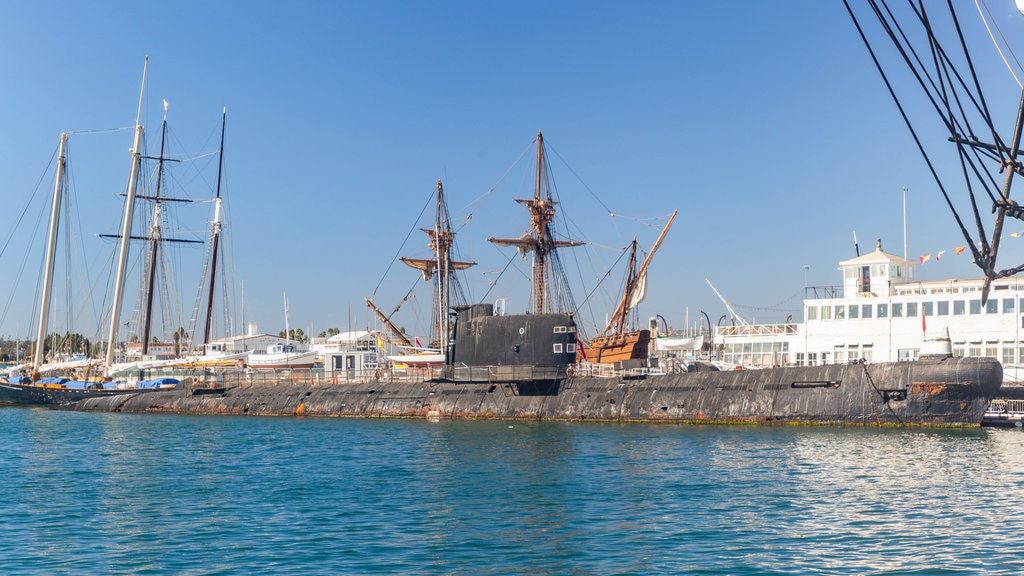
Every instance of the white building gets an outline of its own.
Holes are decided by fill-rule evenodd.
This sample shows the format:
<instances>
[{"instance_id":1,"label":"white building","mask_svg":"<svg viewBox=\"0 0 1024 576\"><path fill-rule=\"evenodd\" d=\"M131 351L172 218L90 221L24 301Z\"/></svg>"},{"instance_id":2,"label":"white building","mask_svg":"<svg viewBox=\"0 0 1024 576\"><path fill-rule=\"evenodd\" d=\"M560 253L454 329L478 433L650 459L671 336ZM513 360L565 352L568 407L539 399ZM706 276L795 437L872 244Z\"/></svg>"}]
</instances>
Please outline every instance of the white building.
<instances>
[{"instance_id":1,"label":"white building","mask_svg":"<svg viewBox=\"0 0 1024 576\"><path fill-rule=\"evenodd\" d=\"M1020 334L1024 328L1024 279L1008 278L993 281L987 302L983 305L981 299L983 281L979 279L958 279L935 281L915 281L915 262L883 252L880 242L874 252L838 263L844 279L841 290L803 300L804 323L733 326L716 327L714 342L722 360L751 367L845 363L862 359L869 362L907 361L916 359L925 337L936 338L948 331L955 356L993 356L1003 363L1007 381L1017 381L1017 371L1024 360Z\"/></svg>"}]
</instances>

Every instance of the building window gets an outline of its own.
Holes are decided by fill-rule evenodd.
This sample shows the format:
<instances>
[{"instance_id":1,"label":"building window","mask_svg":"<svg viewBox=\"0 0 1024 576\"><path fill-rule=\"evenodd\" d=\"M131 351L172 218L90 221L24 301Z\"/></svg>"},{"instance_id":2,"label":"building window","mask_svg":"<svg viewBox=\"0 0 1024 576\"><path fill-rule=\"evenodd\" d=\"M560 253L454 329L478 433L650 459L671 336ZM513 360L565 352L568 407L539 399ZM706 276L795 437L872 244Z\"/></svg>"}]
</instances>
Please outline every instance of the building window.
<instances>
[{"instance_id":1,"label":"building window","mask_svg":"<svg viewBox=\"0 0 1024 576\"><path fill-rule=\"evenodd\" d=\"M846 307L842 305L836 305L835 308L835 319L840 320L845 319L845 313Z\"/></svg>"},{"instance_id":2,"label":"building window","mask_svg":"<svg viewBox=\"0 0 1024 576\"><path fill-rule=\"evenodd\" d=\"M965 305L965 301L961 300L957 300L953 302L953 316L960 316L965 315L966 310Z\"/></svg>"},{"instance_id":3,"label":"building window","mask_svg":"<svg viewBox=\"0 0 1024 576\"><path fill-rule=\"evenodd\" d=\"M877 309L877 318L886 318L888 315L888 304L878 304Z\"/></svg>"},{"instance_id":4,"label":"building window","mask_svg":"<svg viewBox=\"0 0 1024 576\"><path fill-rule=\"evenodd\" d=\"M985 308L986 314L994 314L998 313L998 300L995 298L990 298L986 303Z\"/></svg>"},{"instance_id":5,"label":"building window","mask_svg":"<svg viewBox=\"0 0 1024 576\"><path fill-rule=\"evenodd\" d=\"M817 320L817 312L818 308L815 306L809 306L807 309L807 320Z\"/></svg>"},{"instance_id":6,"label":"building window","mask_svg":"<svg viewBox=\"0 0 1024 576\"><path fill-rule=\"evenodd\" d=\"M566 352L569 353L575 353L576 351L576 344L574 343L567 343L566 346Z\"/></svg>"},{"instance_id":7,"label":"building window","mask_svg":"<svg viewBox=\"0 0 1024 576\"><path fill-rule=\"evenodd\" d=\"M977 315L981 313L981 299L973 299L969 301L969 310L971 315Z\"/></svg>"},{"instance_id":8,"label":"building window","mask_svg":"<svg viewBox=\"0 0 1024 576\"><path fill-rule=\"evenodd\" d=\"M849 314L849 318L854 319L858 318L859 309L859 305L849 305L848 310Z\"/></svg>"},{"instance_id":9,"label":"building window","mask_svg":"<svg viewBox=\"0 0 1024 576\"><path fill-rule=\"evenodd\" d=\"M918 303L912 302L907 303L907 317L910 318L918 316Z\"/></svg>"},{"instance_id":10,"label":"building window","mask_svg":"<svg viewBox=\"0 0 1024 576\"><path fill-rule=\"evenodd\" d=\"M563 349L563 347L562 343L554 343L553 346L553 352L556 354L561 354Z\"/></svg>"},{"instance_id":11,"label":"building window","mask_svg":"<svg viewBox=\"0 0 1024 576\"><path fill-rule=\"evenodd\" d=\"M832 306L822 306L820 310L821 316L821 320L830 320L831 318Z\"/></svg>"},{"instance_id":12,"label":"building window","mask_svg":"<svg viewBox=\"0 0 1024 576\"><path fill-rule=\"evenodd\" d=\"M980 342L973 342L968 345L968 355L971 357L980 357L981 353L982 347Z\"/></svg>"},{"instance_id":13,"label":"building window","mask_svg":"<svg viewBox=\"0 0 1024 576\"><path fill-rule=\"evenodd\" d=\"M1015 313L1015 300L1012 298L1006 298L1002 300L1003 314L1011 314Z\"/></svg>"},{"instance_id":14,"label":"building window","mask_svg":"<svg viewBox=\"0 0 1024 576\"><path fill-rule=\"evenodd\" d=\"M985 356L998 359L999 358L998 349L997 343L993 342L987 342L985 349Z\"/></svg>"},{"instance_id":15,"label":"building window","mask_svg":"<svg viewBox=\"0 0 1024 576\"><path fill-rule=\"evenodd\" d=\"M892 308L892 317L903 317L903 303L893 303Z\"/></svg>"},{"instance_id":16,"label":"building window","mask_svg":"<svg viewBox=\"0 0 1024 576\"><path fill-rule=\"evenodd\" d=\"M934 303L929 301L930 302L922 302L922 312L924 316L934 316Z\"/></svg>"},{"instance_id":17,"label":"building window","mask_svg":"<svg viewBox=\"0 0 1024 576\"><path fill-rule=\"evenodd\" d=\"M897 360L901 362L910 361L916 360L918 355L918 349L899 349L898 352Z\"/></svg>"},{"instance_id":18,"label":"building window","mask_svg":"<svg viewBox=\"0 0 1024 576\"><path fill-rule=\"evenodd\" d=\"M1014 348L1010 345L1004 345L1002 349L1002 356L1000 361L1005 365L1010 365L1014 364Z\"/></svg>"},{"instance_id":19,"label":"building window","mask_svg":"<svg viewBox=\"0 0 1024 576\"><path fill-rule=\"evenodd\" d=\"M873 306L869 304L866 304L861 306L861 314L862 318L872 318L872 310Z\"/></svg>"},{"instance_id":20,"label":"building window","mask_svg":"<svg viewBox=\"0 0 1024 576\"><path fill-rule=\"evenodd\" d=\"M937 316L949 316L949 301L939 301L937 304Z\"/></svg>"}]
</instances>

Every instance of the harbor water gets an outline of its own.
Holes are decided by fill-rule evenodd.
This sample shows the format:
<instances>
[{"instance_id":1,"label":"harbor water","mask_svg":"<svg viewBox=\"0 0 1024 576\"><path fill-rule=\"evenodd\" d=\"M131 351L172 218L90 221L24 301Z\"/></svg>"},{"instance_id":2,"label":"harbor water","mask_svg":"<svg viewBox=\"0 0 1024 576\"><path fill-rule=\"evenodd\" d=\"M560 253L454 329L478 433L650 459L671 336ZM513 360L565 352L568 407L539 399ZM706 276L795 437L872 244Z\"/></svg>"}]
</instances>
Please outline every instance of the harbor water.
<instances>
[{"instance_id":1,"label":"harbor water","mask_svg":"<svg viewBox=\"0 0 1024 576\"><path fill-rule=\"evenodd\" d=\"M1019 429L888 429L849 427L639 425L486 421L449 421L139 415L0 408L0 476L5 488L0 510L0 565L7 574L665 574L1018 574L1024 572L1024 551L1019 544L1024 528L1024 433Z\"/></svg>"}]
</instances>

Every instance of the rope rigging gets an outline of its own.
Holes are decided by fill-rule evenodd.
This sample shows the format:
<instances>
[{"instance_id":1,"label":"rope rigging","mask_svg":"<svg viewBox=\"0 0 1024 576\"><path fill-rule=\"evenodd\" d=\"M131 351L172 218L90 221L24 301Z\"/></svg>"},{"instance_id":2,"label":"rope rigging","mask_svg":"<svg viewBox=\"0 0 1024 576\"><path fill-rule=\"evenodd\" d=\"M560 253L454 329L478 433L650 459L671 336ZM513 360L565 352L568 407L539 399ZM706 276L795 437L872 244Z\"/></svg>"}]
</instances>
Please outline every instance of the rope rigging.
<instances>
[{"instance_id":1,"label":"rope rigging","mask_svg":"<svg viewBox=\"0 0 1024 576\"><path fill-rule=\"evenodd\" d=\"M1015 130L1010 145L998 133L983 92L976 68L952 1L947 0L948 20L942 25L955 31L956 51L947 51L938 37L937 20L927 13L924 2L908 1L910 16L907 20L919 25L923 39L911 39L911 30L902 27L886 0L866 0L878 24L949 133L949 141L955 145L957 163L939 162L932 159L913 124L907 107L898 95L894 84L886 73L878 53L848 0L844 4L887 89L972 253L974 261L986 276L981 301L987 301L991 281L1024 271L1024 265L998 270L996 264L1000 239L1006 216L1024 221L1024 210L1010 196L1012 177L1017 174L1024 175L1024 168L1018 159L1024 116L1024 93L1021 101ZM957 166L969 204L975 232L970 231L937 167L941 164ZM991 240L979 201L986 196L995 217L991 230ZM980 142L976 128L986 130L991 143ZM1004 176L1001 183L995 169Z\"/></svg>"}]
</instances>

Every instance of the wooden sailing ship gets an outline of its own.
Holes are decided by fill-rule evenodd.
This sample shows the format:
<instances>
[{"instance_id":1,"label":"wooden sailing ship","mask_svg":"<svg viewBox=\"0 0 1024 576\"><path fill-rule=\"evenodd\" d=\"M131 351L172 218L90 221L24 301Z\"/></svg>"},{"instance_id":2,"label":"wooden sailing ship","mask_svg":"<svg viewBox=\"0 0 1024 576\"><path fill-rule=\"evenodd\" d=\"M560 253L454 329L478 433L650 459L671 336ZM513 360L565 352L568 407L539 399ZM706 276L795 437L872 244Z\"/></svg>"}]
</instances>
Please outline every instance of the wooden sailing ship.
<instances>
[{"instance_id":1,"label":"wooden sailing ship","mask_svg":"<svg viewBox=\"0 0 1024 576\"><path fill-rule=\"evenodd\" d=\"M609 321L601 334L593 338L581 354L581 359L594 363L611 363L637 359L644 359L648 358L651 335L648 329L626 330L629 314L644 298L646 294L647 271L652 258L664 239L673 222L678 211L674 211L648 254L640 266L636 266L637 242L635 238L632 242L626 282L623 295Z\"/></svg>"}]
</instances>

